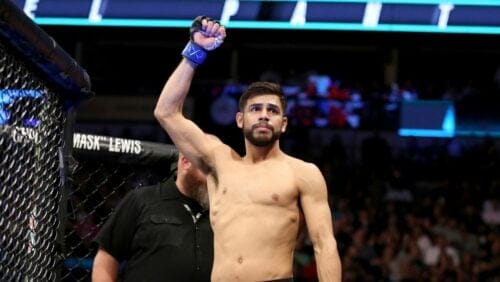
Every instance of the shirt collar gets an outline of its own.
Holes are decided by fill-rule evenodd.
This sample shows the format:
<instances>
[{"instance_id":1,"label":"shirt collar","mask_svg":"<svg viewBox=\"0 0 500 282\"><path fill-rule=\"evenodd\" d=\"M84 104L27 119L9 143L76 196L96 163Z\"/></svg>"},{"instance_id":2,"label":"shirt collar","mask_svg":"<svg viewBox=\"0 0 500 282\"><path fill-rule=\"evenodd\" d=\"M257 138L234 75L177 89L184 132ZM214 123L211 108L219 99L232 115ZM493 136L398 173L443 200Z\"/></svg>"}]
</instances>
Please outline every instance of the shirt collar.
<instances>
[{"instance_id":1,"label":"shirt collar","mask_svg":"<svg viewBox=\"0 0 500 282\"><path fill-rule=\"evenodd\" d=\"M160 191L159 192L160 195L162 199L176 199L181 197L180 193L176 185L175 181L176 177L173 176L162 182L157 186Z\"/></svg>"},{"instance_id":2,"label":"shirt collar","mask_svg":"<svg viewBox=\"0 0 500 282\"><path fill-rule=\"evenodd\" d=\"M185 203L189 205L192 209L197 210L204 210L196 200L190 198L184 195L179 191L177 186L175 182L176 178L177 177L173 176L162 182L158 185L157 184L157 189L159 189L159 194L161 198L162 199L171 200L176 199L180 199Z\"/></svg>"}]
</instances>

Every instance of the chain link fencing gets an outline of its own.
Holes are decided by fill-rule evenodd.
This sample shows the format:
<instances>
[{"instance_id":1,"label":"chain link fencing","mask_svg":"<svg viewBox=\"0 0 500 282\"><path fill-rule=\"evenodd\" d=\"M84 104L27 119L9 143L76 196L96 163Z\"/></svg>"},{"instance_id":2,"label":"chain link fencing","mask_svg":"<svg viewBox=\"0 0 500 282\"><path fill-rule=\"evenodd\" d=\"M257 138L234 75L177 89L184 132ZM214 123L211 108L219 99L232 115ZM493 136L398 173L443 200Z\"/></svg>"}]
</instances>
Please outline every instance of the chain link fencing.
<instances>
[{"instance_id":1,"label":"chain link fencing","mask_svg":"<svg viewBox=\"0 0 500 282\"><path fill-rule=\"evenodd\" d=\"M64 227L65 257L62 277L62 281L91 281L92 262L98 247L92 241L125 194L134 189L154 184L171 176L176 167L177 153L175 146L151 142L105 136L75 133L73 141L73 156L71 180L72 184L67 194L67 217Z\"/></svg>"},{"instance_id":2,"label":"chain link fencing","mask_svg":"<svg viewBox=\"0 0 500 282\"><path fill-rule=\"evenodd\" d=\"M60 277L63 232L60 221L62 215L61 200L66 184L66 158L69 154L67 138L72 120L71 110L79 100L90 97L90 82L85 71L46 34L37 26L16 6L11 1L0 0L0 281L58 281Z\"/></svg>"}]
</instances>

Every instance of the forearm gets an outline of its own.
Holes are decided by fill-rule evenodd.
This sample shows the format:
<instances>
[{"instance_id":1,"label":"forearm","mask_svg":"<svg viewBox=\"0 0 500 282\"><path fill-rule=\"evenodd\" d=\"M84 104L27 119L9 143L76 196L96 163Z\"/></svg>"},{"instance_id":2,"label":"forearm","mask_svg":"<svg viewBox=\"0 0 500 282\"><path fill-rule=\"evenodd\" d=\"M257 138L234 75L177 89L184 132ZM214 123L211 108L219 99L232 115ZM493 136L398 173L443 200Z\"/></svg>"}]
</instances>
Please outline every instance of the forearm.
<instances>
[{"instance_id":1,"label":"forearm","mask_svg":"<svg viewBox=\"0 0 500 282\"><path fill-rule=\"evenodd\" d=\"M169 117L178 114L182 114L182 110L184 102L189 91L195 70L195 65L184 57L182 60L165 84L157 103L154 113L156 117L162 125L166 122Z\"/></svg>"},{"instance_id":2,"label":"forearm","mask_svg":"<svg viewBox=\"0 0 500 282\"><path fill-rule=\"evenodd\" d=\"M319 281L324 282L341 282L342 272L340 258L335 244L334 246L321 250L316 250L315 255L317 270Z\"/></svg>"},{"instance_id":3,"label":"forearm","mask_svg":"<svg viewBox=\"0 0 500 282\"><path fill-rule=\"evenodd\" d=\"M113 282L117 281L117 277L118 275L116 270L116 272L104 267L100 266L94 266L94 269L92 273L92 281L97 282Z\"/></svg>"},{"instance_id":4,"label":"forearm","mask_svg":"<svg viewBox=\"0 0 500 282\"><path fill-rule=\"evenodd\" d=\"M169 124L176 123L174 119L182 116L182 110L184 102L189 91L196 67L202 63L207 56L207 52L218 48L223 41L226 35L225 28L215 21L205 16L198 16L193 22L190 32L190 40L182 52L183 59L168 79L161 93L154 112L155 116L164 128L168 130Z\"/></svg>"}]
</instances>

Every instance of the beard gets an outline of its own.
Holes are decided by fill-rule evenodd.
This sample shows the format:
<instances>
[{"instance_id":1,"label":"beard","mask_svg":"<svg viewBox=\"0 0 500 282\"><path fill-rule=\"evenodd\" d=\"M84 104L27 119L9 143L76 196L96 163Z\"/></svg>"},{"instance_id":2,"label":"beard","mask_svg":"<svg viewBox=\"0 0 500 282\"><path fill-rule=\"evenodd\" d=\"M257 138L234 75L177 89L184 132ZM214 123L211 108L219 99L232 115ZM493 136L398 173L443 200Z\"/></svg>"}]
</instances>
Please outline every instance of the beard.
<instances>
[{"instance_id":1,"label":"beard","mask_svg":"<svg viewBox=\"0 0 500 282\"><path fill-rule=\"evenodd\" d=\"M261 125L260 124L256 124L251 127L252 128L246 129L243 125L243 133L245 137L249 142L255 146L260 147L265 147L271 145L277 141L280 137L281 136L281 132L279 131L275 131L273 127L269 126L268 127L271 131L271 136L255 133L257 128Z\"/></svg>"},{"instance_id":2,"label":"beard","mask_svg":"<svg viewBox=\"0 0 500 282\"><path fill-rule=\"evenodd\" d=\"M186 184L189 189L186 189L187 195L190 198L198 202L203 209L209 209L209 202L208 191L207 187L206 180L201 180L199 175L198 175L192 171L186 174L185 177Z\"/></svg>"},{"instance_id":3,"label":"beard","mask_svg":"<svg viewBox=\"0 0 500 282\"><path fill-rule=\"evenodd\" d=\"M209 208L209 199L208 195L207 186L202 184L199 185L192 189L191 194L191 198L192 198L198 202L203 209L208 210Z\"/></svg>"}]
</instances>

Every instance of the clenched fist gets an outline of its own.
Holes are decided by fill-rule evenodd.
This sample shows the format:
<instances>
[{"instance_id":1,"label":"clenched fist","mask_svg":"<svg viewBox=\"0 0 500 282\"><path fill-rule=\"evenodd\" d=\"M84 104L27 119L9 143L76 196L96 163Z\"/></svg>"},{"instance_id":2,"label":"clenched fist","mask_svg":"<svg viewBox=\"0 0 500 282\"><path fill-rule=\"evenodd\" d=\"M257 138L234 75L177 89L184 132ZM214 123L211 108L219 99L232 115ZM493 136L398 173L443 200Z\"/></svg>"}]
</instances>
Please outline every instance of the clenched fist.
<instances>
[{"instance_id":1,"label":"clenched fist","mask_svg":"<svg viewBox=\"0 0 500 282\"><path fill-rule=\"evenodd\" d=\"M225 27L218 22L208 17L204 16L198 16L193 22L190 31L190 39L195 43L204 49L208 51L214 50L220 46L223 42L226 36L226 32Z\"/></svg>"},{"instance_id":2,"label":"clenched fist","mask_svg":"<svg viewBox=\"0 0 500 282\"><path fill-rule=\"evenodd\" d=\"M203 63L207 56L206 51L211 51L219 47L223 42L226 36L226 31L224 26L217 21L205 16L197 16L194 20L190 29L190 40L182 52L182 55L197 66Z\"/></svg>"}]
</instances>

